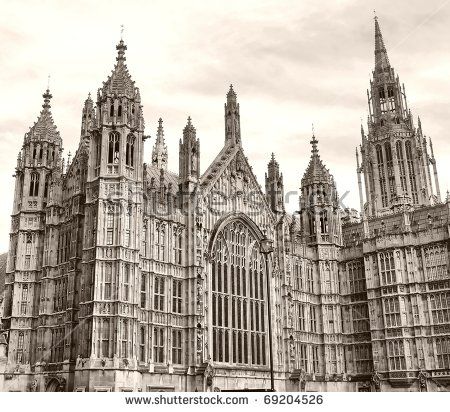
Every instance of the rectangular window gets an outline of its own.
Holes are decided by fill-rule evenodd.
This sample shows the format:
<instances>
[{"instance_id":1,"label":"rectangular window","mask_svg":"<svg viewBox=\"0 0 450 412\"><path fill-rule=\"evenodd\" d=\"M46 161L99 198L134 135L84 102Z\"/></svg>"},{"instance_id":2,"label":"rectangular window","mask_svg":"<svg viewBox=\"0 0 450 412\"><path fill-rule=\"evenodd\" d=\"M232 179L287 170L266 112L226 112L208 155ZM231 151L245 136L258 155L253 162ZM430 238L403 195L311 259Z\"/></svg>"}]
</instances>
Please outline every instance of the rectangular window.
<instances>
[{"instance_id":1,"label":"rectangular window","mask_svg":"<svg viewBox=\"0 0 450 412\"><path fill-rule=\"evenodd\" d=\"M317 322L316 311L316 307L313 305L311 305L310 308L310 331L313 332L317 332Z\"/></svg>"},{"instance_id":2,"label":"rectangular window","mask_svg":"<svg viewBox=\"0 0 450 412\"><path fill-rule=\"evenodd\" d=\"M128 349L129 329L129 325L127 320L123 320L122 327L122 345L121 356L124 358L128 358Z\"/></svg>"},{"instance_id":3,"label":"rectangular window","mask_svg":"<svg viewBox=\"0 0 450 412\"><path fill-rule=\"evenodd\" d=\"M102 341L102 356L106 358L110 357L109 356L109 344L110 326L108 318L103 320Z\"/></svg>"},{"instance_id":4,"label":"rectangular window","mask_svg":"<svg viewBox=\"0 0 450 412\"><path fill-rule=\"evenodd\" d=\"M110 263L106 263L105 272L105 280L104 299L106 300L110 300L111 298L111 294L112 274L112 264Z\"/></svg>"},{"instance_id":5,"label":"rectangular window","mask_svg":"<svg viewBox=\"0 0 450 412\"><path fill-rule=\"evenodd\" d=\"M147 293L147 287L146 282L147 284L147 278L146 274L143 273L141 276L141 284L140 303L140 307L143 309L147 308L146 307Z\"/></svg>"},{"instance_id":6,"label":"rectangular window","mask_svg":"<svg viewBox=\"0 0 450 412\"><path fill-rule=\"evenodd\" d=\"M174 260L175 264L177 264L181 265L182 263L182 235L181 233L177 235L176 235L174 239Z\"/></svg>"},{"instance_id":7,"label":"rectangular window","mask_svg":"<svg viewBox=\"0 0 450 412\"><path fill-rule=\"evenodd\" d=\"M450 338L448 337L443 337L441 338L436 338L436 354L438 362L438 368L441 369L450 369Z\"/></svg>"},{"instance_id":8,"label":"rectangular window","mask_svg":"<svg viewBox=\"0 0 450 412\"><path fill-rule=\"evenodd\" d=\"M143 256L147 256L147 246L148 242L147 237L148 230L147 223L144 223L143 229L142 232L142 252Z\"/></svg>"},{"instance_id":9,"label":"rectangular window","mask_svg":"<svg viewBox=\"0 0 450 412\"><path fill-rule=\"evenodd\" d=\"M393 298L388 298L384 300L385 318L385 323L386 327L396 327L401 326L400 310L398 297Z\"/></svg>"},{"instance_id":10,"label":"rectangular window","mask_svg":"<svg viewBox=\"0 0 450 412\"><path fill-rule=\"evenodd\" d=\"M172 363L175 364L182 364L182 331L180 330L173 330L172 333Z\"/></svg>"},{"instance_id":11,"label":"rectangular window","mask_svg":"<svg viewBox=\"0 0 450 412\"><path fill-rule=\"evenodd\" d=\"M125 217L125 236L124 241L125 247L130 247L130 242L131 224L132 214L131 207L128 207Z\"/></svg>"},{"instance_id":12,"label":"rectangular window","mask_svg":"<svg viewBox=\"0 0 450 412\"><path fill-rule=\"evenodd\" d=\"M319 374L319 348L317 345L313 345L312 348L312 363L313 373L317 374L318 372Z\"/></svg>"},{"instance_id":13,"label":"rectangular window","mask_svg":"<svg viewBox=\"0 0 450 412\"><path fill-rule=\"evenodd\" d=\"M305 312L306 312L305 308L305 304L299 304L299 329L302 331L306 331L306 316Z\"/></svg>"},{"instance_id":14,"label":"rectangular window","mask_svg":"<svg viewBox=\"0 0 450 412\"><path fill-rule=\"evenodd\" d=\"M141 326L140 330L139 345L139 359L141 362L145 362L146 360L145 354L146 328L143 326Z\"/></svg>"},{"instance_id":15,"label":"rectangular window","mask_svg":"<svg viewBox=\"0 0 450 412\"><path fill-rule=\"evenodd\" d=\"M155 256L157 260L164 261L165 257L165 227L161 224L156 223L158 224L157 225L155 233Z\"/></svg>"},{"instance_id":16,"label":"rectangular window","mask_svg":"<svg viewBox=\"0 0 450 412\"><path fill-rule=\"evenodd\" d=\"M446 324L450 322L450 292L444 292L442 293L437 293L430 296L430 302L433 324Z\"/></svg>"},{"instance_id":17,"label":"rectangular window","mask_svg":"<svg viewBox=\"0 0 450 412\"><path fill-rule=\"evenodd\" d=\"M308 371L308 364L307 349L307 345L303 344L300 344L299 346L300 358L300 368L307 373Z\"/></svg>"},{"instance_id":18,"label":"rectangular window","mask_svg":"<svg viewBox=\"0 0 450 412\"><path fill-rule=\"evenodd\" d=\"M130 278L130 266L129 264L125 264L124 267L124 272L123 291L123 297L124 301L129 301Z\"/></svg>"},{"instance_id":19,"label":"rectangular window","mask_svg":"<svg viewBox=\"0 0 450 412\"><path fill-rule=\"evenodd\" d=\"M396 283L396 275L394 257L393 252L389 252L385 253L380 253L379 257L380 261L380 265L381 283L383 285L390 285Z\"/></svg>"},{"instance_id":20,"label":"rectangular window","mask_svg":"<svg viewBox=\"0 0 450 412\"><path fill-rule=\"evenodd\" d=\"M307 292L310 293L314 293L314 286L313 273L313 269L312 265L309 265L307 268Z\"/></svg>"},{"instance_id":21,"label":"rectangular window","mask_svg":"<svg viewBox=\"0 0 450 412\"><path fill-rule=\"evenodd\" d=\"M157 363L164 363L164 329L159 327L155 327L154 329L153 344L153 348L154 362Z\"/></svg>"},{"instance_id":22,"label":"rectangular window","mask_svg":"<svg viewBox=\"0 0 450 412\"><path fill-rule=\"evenodd\" d=\"M403 341L397 340L387 342L389 362L391 370L406 370L406 364L404 350L404 346Z\"/></svg>"},{"instance_id":23,"label":"rectangular window","mask_svg":"<svg viewBox=\"0 0 450 412\"><path fill-rule=\"evenodd\" d=\"M173 282L172 291L173 295L172 306L172 312L175 313L182 313L182 282L183 281L174 279Z\"/></svg>"},{"instance_id":24,"label":"rectangular window","mask_svg":"<svg viewBox=\"0 0 450 412\"><path fill-rule=\"evenodd\" d=\"M154 282L154 308L155 310L164 311L165 286L165 281L164 277L156 276Z\"/></svg>"}]
</instances>

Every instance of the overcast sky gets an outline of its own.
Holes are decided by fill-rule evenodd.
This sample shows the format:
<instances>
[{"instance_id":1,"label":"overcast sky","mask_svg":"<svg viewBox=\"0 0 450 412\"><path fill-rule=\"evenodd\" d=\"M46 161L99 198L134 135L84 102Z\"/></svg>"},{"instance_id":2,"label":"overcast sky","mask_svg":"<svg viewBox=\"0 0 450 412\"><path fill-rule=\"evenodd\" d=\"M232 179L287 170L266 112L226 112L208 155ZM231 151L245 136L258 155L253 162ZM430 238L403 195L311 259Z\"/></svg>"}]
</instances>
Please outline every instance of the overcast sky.
<instances>
[{"instance_id":1,"label":"overcast sky","mask_svg":"<svg viewBox=\"0 0 450 412\"><path fill-rule=\"evenodd\" d=\"M450 164L449 117L450 97L450 0L366 1L179 1L54 1L13 2L0 0L0 87L2 104L0 114L0 180L2 184L2 199L0 205L0 251L7 251L14 184L12 176L24 134L36 120L42 105L42 94L47 84L47 76L51 73L52 113L64 142L65 154L78 146L82 105L89 91L94 96L114 65L121 24L125 26L124 39L128 47L127 61L130 72L141 92L147 134L155 135L158 117L163 117L169 156L169 169L178 172L178 142L187 117L191 116L201 142L201 170L205 170L222 146L224 138L223 105L229 84L234 83L241 109L241 130L244 149L262 187L269 154L274 151L284 176L286 191L297 191L310 155L311 124L314 123L321 156L335 177L340 194L350 191L344 202L348 206L358 208L358 194L355 169L355 146L360 143L360 121L366 122L367 110L366 92L374 63L374 34L373 9L377 11L390 61L405 86L409 105L415 117L420 114L425 134L433 138L443 196L450 185L446 164ZM149 161L154 138L146 142L146 161ZM297 200L295 195L287 208L295 211Z\"/></svg>"}]
</instances>

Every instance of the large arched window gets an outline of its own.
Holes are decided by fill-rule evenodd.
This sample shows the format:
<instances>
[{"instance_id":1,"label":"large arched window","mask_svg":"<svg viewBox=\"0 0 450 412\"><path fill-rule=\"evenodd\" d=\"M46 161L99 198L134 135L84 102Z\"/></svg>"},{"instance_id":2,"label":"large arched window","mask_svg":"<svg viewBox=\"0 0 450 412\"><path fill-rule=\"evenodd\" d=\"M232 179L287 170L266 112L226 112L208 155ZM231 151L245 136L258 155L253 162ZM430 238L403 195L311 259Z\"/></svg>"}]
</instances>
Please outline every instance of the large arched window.
<instances>
[{"instance_id":1,"label":"large arched window","mask_svg":"<svg viewBox=\"0 0 450 412\"><path fill-rule=\"evenodd\" d=\"M108 163L111 164L116 164L119 162L120 144L120 134L117 132L112 132L109 134L108 155Z\"/></svg>"},{"instance_id":2,"label":"large arched window","mask_svg":"<svg viewBox=\"0 0 450 412\"><path fill-rule=\"evenodd\" d=\"M389 188L391 199L395 196L396 192L395 177L393 165L393 161L391 145L389 142L384 143L386 157L387 173Z\"/></svg>"},{"instance_id":3,"label":"large arched window","mask_svg":"<svg viewBox=\"0 0 450 412\"><path fill-rule=\"evenodd\" d=\"M378 166L379 180L381 193L382 207L386 207L388 202L387 192L386 187L386 178L385 174L384 163L382 147L381 145L377 145L376 148L377 162Z\"/></svg>"},{"instance_id":4,"label":"large arched window","mask_svg":"<svg viewBox=\"0 0 450 412\"><path fill-rule=\"evenodd\" d=\"M126 165L132 167L134 166L134 149L135 137L131 134L127 136L126 149Z\"/></svg>"},{"instance_id":5,"label":"large arched window","mask_svg":"<svg viewBox=\"0 0 450 412\"><path fill-rule=\"evenodd\" d=\"M233 364L261 366L266 365L267 360L266 351L266 324L267 310L265 305L266 299L265 261L260 251L259 243L246 224L239 221L232 221L217 236L213 249L212 268L212 289L213 361Z\"/></svg>"},{"instance_id":6,"label":"large arched window","mask_svg":"<svg viewBox=\"0 0 450 412\"><path fill-rule=\"evenodd\" d=\"M396 143L396 150L397 156L400 175L400 177L401 187L404 194L407 194L406 171L404 162L403 145L402 141L398 140Z\"/></svg>"},{"instance_id":7,"label":"large arched window","mask_svg":"<svg viewBox=\"0 0 450 412\"><path fill-rule=\"evenodd\" d=\"M405 145L406 157L411 189L413 201L413 203L417 204L418 202L418 196L417 189L415 172L413 156L411 144L410 140L405 143Z\"/></svg>"},{"instance_id":8,"label":"large arched window","mask_svg":"<svg viewBox=\"0 0 450 412\"><path fill-rule=\"evenodd\" d=\"M39 174L34 172L30 175L29 197L30 196L38 196L39 188Z\"/></svg>"}]
</instances>

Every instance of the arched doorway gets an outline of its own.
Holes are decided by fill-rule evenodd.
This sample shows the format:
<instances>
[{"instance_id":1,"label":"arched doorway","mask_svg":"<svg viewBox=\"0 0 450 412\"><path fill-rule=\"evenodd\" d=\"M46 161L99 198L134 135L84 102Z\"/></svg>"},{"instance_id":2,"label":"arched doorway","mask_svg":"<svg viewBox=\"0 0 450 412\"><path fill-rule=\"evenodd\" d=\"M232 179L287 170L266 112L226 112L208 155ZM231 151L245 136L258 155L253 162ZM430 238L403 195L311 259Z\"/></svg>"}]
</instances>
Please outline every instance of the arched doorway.
<instances>
[{"instance_id":1,"label":"arched doorway","mask_svg":"<svg viewBox=\"0 0 450 412\"><path fill-rule=\"evenodd\" d=\"M64 378L56 377L48 377L47 380L45 388L46 393L47 392L63 392L65 389L65 380Z\"/></svg>"}]
</instances>

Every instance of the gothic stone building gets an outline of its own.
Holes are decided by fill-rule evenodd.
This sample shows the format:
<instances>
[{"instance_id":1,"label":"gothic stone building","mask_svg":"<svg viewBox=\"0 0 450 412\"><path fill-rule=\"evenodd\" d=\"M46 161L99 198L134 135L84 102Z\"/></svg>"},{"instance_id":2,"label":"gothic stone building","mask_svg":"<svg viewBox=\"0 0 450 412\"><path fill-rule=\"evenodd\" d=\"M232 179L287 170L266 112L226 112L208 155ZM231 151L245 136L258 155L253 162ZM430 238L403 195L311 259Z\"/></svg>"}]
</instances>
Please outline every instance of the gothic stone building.
<instances>
[{"instance_id":1,"label":"gothic stone building","mask_svg":"<svg viewBox=\"0 0 450 412\"><path fill-rule=\"evenodd\" d=\"M166 391L269 390L272 358L276 390L297 391L337 390L358 391L444 391L450 383L450 307L449 240L450 196L441 202L434 152L407 106L405 92L388 59L379 26L375 19L375 65L368 95L370 114L356 157L362 217L340 209L334 179L320 158L317 138L311 137L312 153L301 183L299 211L292 216L283 209L283 177L274 156L269 161L264 190L259 186L242 146L239 103L231 86L225 100L225 141L215 160L201 173L199 139L190 117L179 141L179 174L169 172L162 120L158 126L151 160L144 162L143 147L146 139L140 93L126 67L125 44L120 41L114 70L98 91L95 103L89 96L82 110L80 144L71 162L62 160L63 142L51 116L49 90L45 91L43 108L37 121L25 135L15 172L15 189L0 338L0 386L6 391ZM273 253L262 249L265 239L273 240Z\"/></svg>"}]
</instances>

